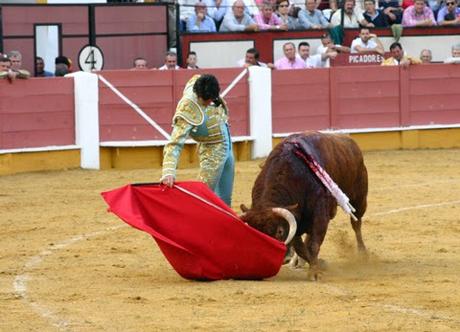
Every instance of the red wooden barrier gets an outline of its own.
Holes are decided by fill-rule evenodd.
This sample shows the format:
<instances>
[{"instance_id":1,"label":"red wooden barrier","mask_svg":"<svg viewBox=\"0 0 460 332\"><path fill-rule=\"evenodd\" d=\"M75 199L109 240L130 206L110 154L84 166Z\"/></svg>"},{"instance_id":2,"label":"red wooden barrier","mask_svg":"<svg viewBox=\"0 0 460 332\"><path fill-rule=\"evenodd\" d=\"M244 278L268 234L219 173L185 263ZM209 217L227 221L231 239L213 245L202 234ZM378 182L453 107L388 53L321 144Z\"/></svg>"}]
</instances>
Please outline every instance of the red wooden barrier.
<instances>
[{"instance_id":1,"label":"red wooden barrier","mask_svg":"<svg viewBox=\"0 0 460 332\"><path fill-rule=\"evenodd\" d=\"M75 130L74 97L73 79L65 78L39 78L26 80L15 80L12 84L5 80L0 80L0 149L6 149L69 145L75 144Z\"/></svg>"}]
</instances>

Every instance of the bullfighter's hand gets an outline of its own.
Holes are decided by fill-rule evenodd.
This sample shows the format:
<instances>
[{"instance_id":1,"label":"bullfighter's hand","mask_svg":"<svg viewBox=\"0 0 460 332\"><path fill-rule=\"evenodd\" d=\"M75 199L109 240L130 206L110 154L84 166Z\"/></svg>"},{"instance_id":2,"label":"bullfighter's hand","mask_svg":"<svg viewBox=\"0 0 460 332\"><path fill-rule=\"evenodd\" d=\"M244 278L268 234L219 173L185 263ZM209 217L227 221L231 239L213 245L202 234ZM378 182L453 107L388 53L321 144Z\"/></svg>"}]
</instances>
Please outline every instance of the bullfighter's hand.
<instances>
[{"instance_id":1,"label":"bullfighter's hand","mask_svg":"<svg viewBox=\"0 0 460 332\"><path fill-rule=\"evenodd\" d=\"M168 175L164 177L161 182L165 185L171 188L172 187L173 187L175 179L174 180L174 176L170 175Z\"/></svg>"}]
</instances>

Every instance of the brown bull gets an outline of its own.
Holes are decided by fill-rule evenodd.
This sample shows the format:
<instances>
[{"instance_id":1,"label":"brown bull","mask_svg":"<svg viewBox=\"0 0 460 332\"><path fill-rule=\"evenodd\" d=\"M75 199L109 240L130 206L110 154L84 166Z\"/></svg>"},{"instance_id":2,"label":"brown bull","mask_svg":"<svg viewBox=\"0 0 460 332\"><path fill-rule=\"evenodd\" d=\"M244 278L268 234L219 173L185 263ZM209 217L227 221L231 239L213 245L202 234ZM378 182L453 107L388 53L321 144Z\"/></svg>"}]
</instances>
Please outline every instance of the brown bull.
<instances>
[{"instance_id":1,"label":"brown bull","mask_svg":"<svg viewBox=\"0 0 460 332\"><path fill-rule=\"evenodd\" d=\"M317 132L307 132L302 134L291 135L275 147L266 160L255 182L252 192L252 204L251 209L241 206L244 213L241 218L251 226L287 244L291 242L297 254L309 263L311 277L317 279L319 274L318 255L322 243L325 237L329 222L337 213L337 203L335 199L309 167L305 160L299 157L299 153L313 157L326 171L339 187L348 197L355 210L356 221L350 218L353 229L355 233L359 250L365 252L366 249L361 234L361 221L367 205L368 180L367 172L360 149L352 139L344 135L324 134ZM301 234L307 234L305 245L301 238Z\"/></svg>"}]
</instances>

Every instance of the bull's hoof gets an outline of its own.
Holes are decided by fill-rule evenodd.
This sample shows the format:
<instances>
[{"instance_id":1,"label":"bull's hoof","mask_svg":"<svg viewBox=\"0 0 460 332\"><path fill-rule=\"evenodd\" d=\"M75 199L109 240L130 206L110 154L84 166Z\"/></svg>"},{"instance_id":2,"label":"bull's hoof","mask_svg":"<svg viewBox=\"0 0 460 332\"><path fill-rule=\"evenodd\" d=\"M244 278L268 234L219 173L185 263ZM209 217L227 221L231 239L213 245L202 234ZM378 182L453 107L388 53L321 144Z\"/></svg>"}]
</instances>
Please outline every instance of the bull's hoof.
<instances>
[{"instance_id":1,"label":"bull's hoof","mask_svg":"<svg viewBox=\"0 0 460 332\"><path fill-rule=\"evenodd\" d=\"M310 281L320 281L322 278L322 272L318 270L312 271L314 270L310 269L307 275L307 279Z\"/></svg>"},{"instance_id":2,"label":"bull's hoof","mask_svg":"<svg viewBox=\"0 0 460 332\"><path fill-rule=\"evenodd\" d=\"M291 259L289 263L289 267L292 269L302 269L305 267L306 261L300 257L296 254L294 254L294 255Z\"/></svg>"},{"instance_id":3,"label":"bull's hoof","mask_svg":"<svg viewBox=\"0 0 460 332\"><path fill-rule=\"evenodd\" d=\"M322 259L318 259L318 263L319 269L324 270L328 270L329 266L327 262L326 261Z\"/></svg>"}]
</instances>

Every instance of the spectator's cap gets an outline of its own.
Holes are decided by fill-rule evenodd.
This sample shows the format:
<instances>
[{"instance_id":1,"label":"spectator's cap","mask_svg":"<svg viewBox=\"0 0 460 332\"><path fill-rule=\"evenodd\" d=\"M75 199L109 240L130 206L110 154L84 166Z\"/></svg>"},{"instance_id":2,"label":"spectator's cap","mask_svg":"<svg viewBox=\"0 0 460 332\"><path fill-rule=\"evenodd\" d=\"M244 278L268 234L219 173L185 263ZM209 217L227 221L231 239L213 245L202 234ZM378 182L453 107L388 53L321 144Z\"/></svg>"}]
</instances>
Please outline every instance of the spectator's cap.
<instances>
[{"instance_id":1,"label":"spectator's cap","mask_svg":"<svg viewBox=\"0 0 460 332\"><path fill-rule=\"evenodd\" d=\"M0 61L2 62L6 62L11 61L7 54L1 54L0 52Z\"/></svg>"},{"instance_id":2,"label":"spectator's cap","mask_svg":"<svg viewBox=\"0 0 460 332\"><path fill-rule=\"evenodd\" d=\"M55 64L64 64L68 66L69 67L71 66L71 62L70 62L69 58L68 58L64 56L59 56L55 58Z\"/></svg>"}]
</instances>

